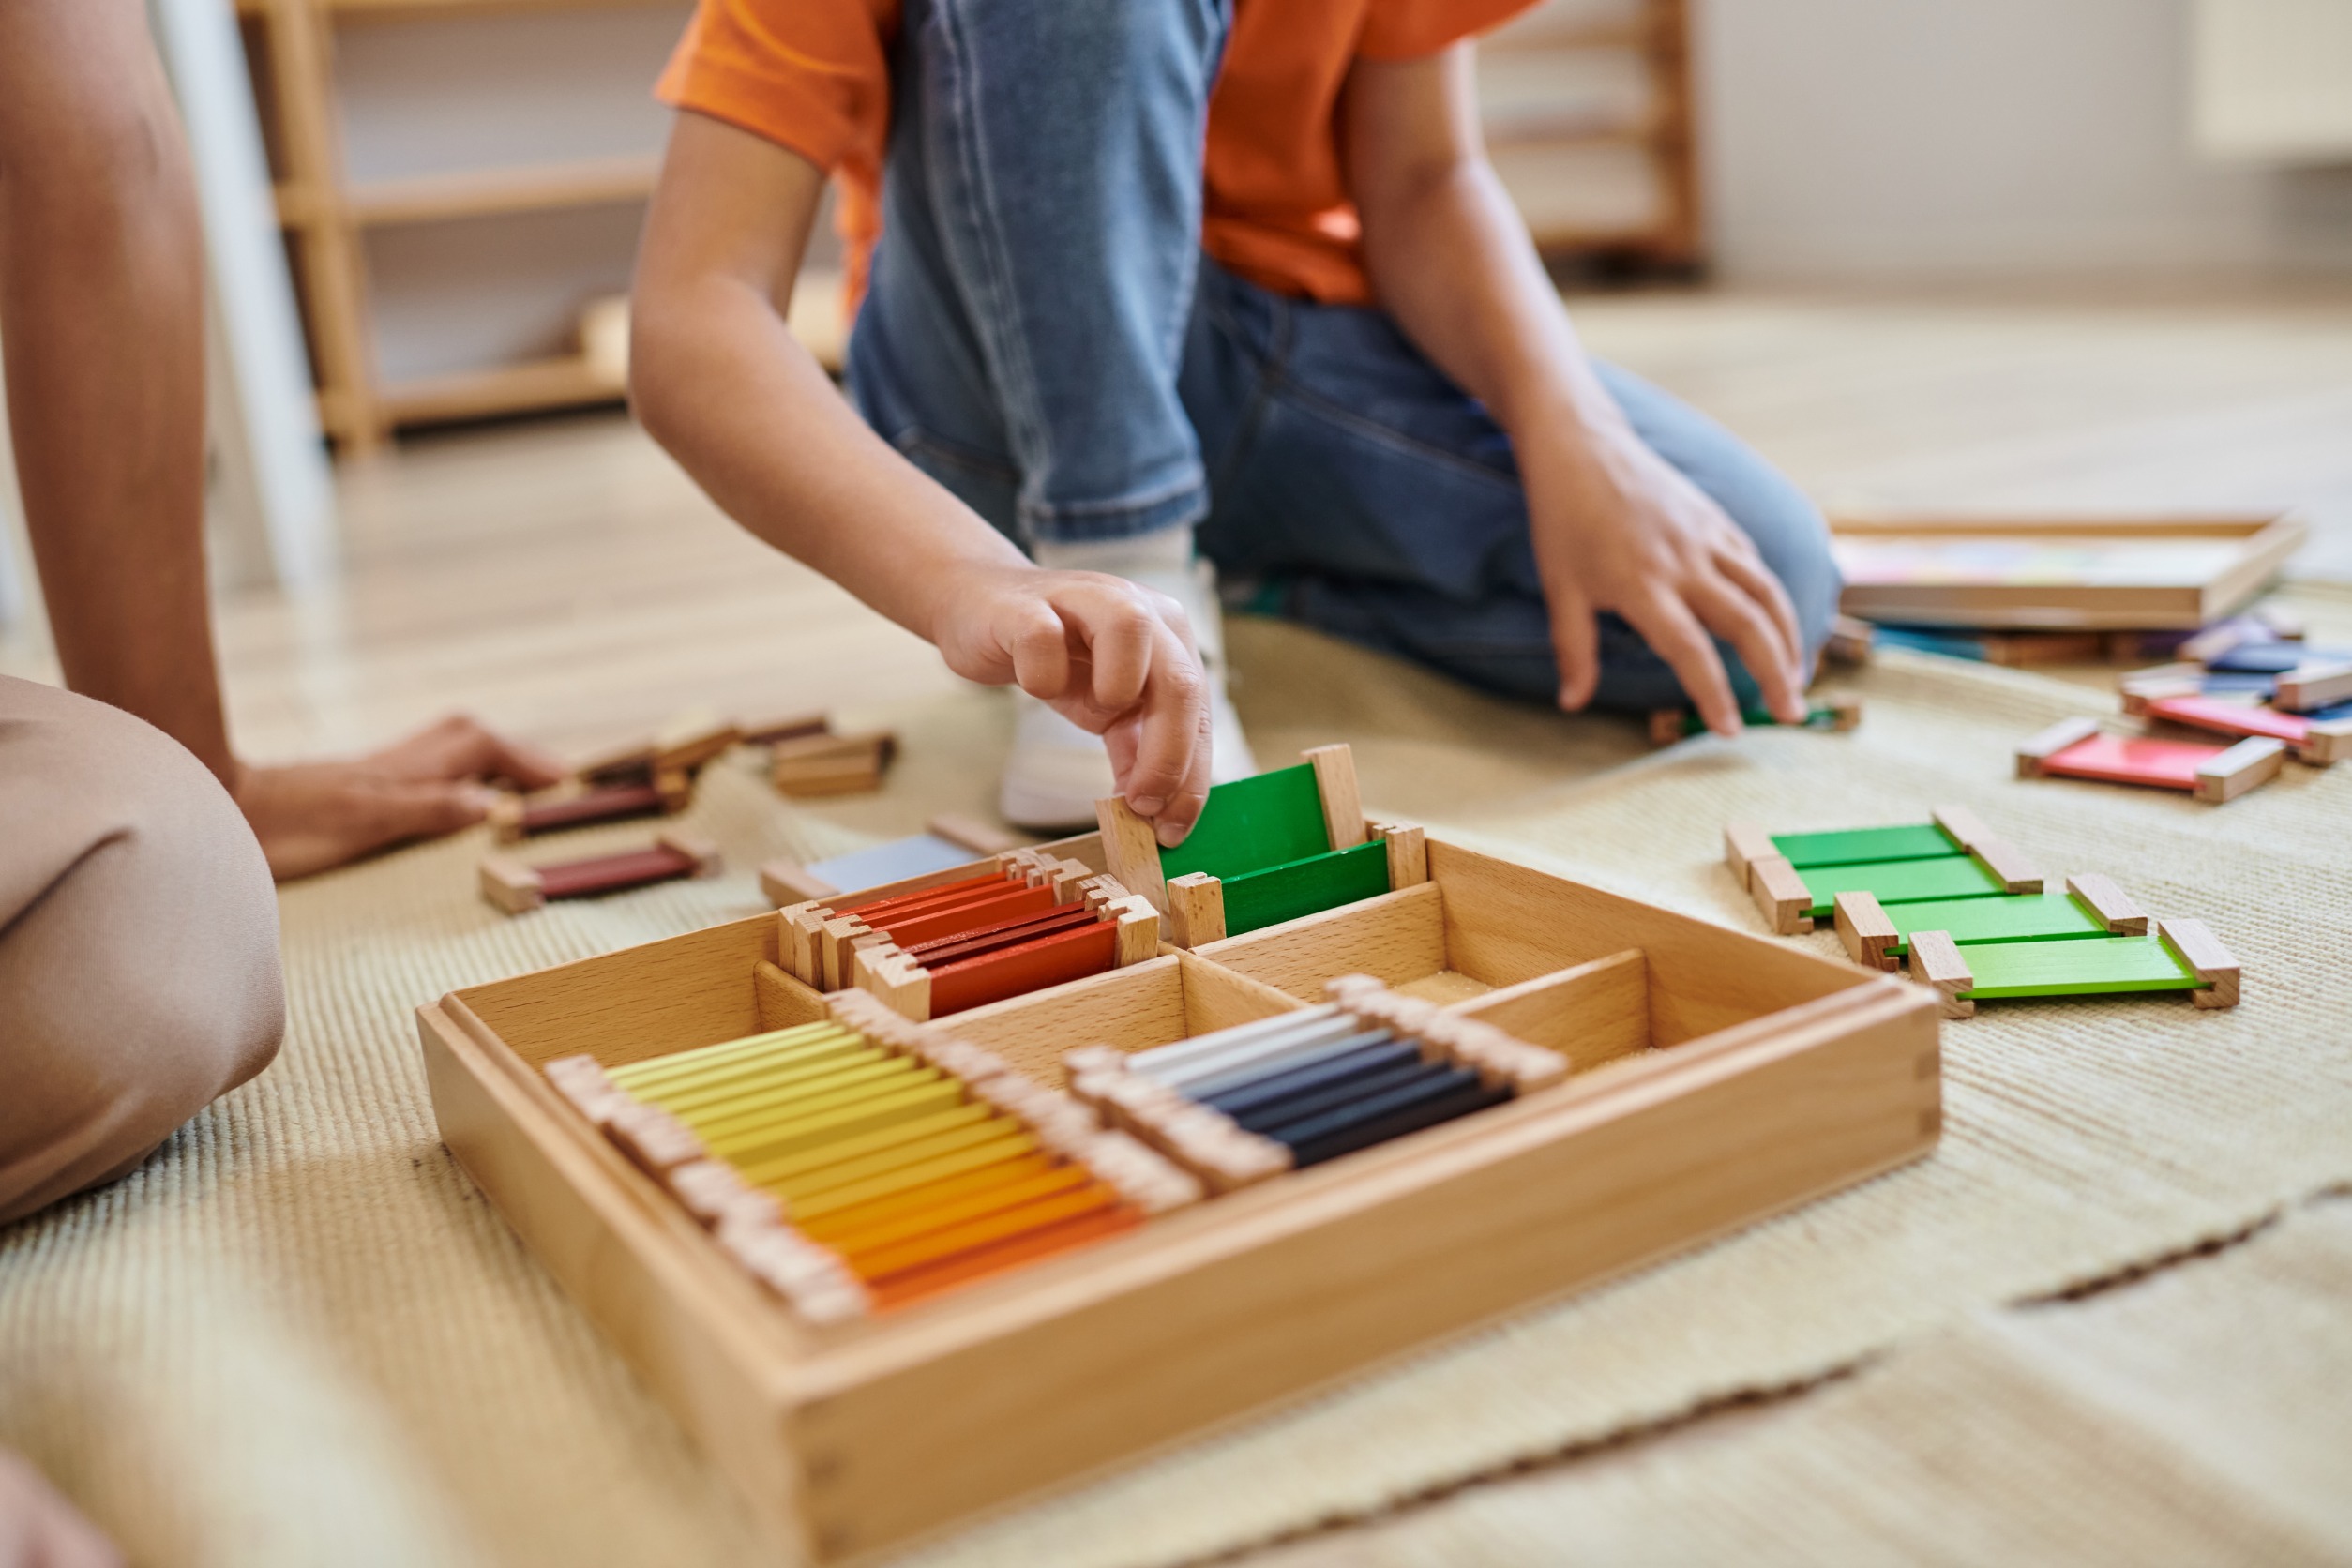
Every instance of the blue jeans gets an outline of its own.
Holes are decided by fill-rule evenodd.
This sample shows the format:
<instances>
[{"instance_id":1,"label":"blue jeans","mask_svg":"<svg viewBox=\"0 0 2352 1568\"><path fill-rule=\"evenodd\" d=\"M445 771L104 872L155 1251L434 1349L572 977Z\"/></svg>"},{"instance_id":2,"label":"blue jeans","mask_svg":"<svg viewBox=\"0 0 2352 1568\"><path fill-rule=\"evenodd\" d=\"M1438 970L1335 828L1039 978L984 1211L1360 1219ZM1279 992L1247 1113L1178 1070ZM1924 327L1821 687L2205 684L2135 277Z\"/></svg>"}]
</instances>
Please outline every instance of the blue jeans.
<instances>
[{"instance_id":1,"label":"blue jeans","mask_svg":"<svg viewBox=\"0 0 2352 1568\"><path fill-rule=\"evenodd\" d=\"M1229 580L1260 580L1282 612L1341 637L1414 659L1493 690L1549 703L1559 685L1522 490L1508 435L1377 309L1329 306L1276 294L1229 273L1200 253L1201 158L1208 101L1229 17L1222 0L907 0L897 49L881 244L849 350L849 387L862 414L900 452L1018 541L1080 541L1197 525L1199 548ZM1826 638L1839 586L1820 514L1793 485L1719 425L1628 372L1602 364L1598 372L1643 441L1711 497L1749 534L1791 596L1811 656ZM1682 702L1674 674L1620 618L1602 616L1600 705L1636 710ZM1722 651L1744 699L1756 688L1727 646Z\"/></svg>"}]
</instances>

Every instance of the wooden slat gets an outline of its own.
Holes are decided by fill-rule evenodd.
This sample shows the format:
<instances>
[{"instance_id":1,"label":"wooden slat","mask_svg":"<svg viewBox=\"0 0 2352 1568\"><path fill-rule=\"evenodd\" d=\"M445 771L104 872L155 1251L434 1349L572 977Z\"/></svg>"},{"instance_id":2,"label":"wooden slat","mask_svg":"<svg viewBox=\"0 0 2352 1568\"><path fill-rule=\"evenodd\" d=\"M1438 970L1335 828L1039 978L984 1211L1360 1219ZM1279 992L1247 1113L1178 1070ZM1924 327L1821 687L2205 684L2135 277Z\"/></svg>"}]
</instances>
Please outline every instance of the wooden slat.
<instances>
[{"instance_id":1,"label":"wooden slat","mask_svg":"<svg viewBox=\"0 0 2352 1568\"><path fill-rule=\"evenodd\" d=\"M1669 1046L1868 982L1862 971L1762 937L1708 927L1653 907L1434 838L1429 845L1433 886L1442 889L1448 966L1502 988L1636 947L1643 951L1650 979L1651 1045Z\"/></svg>"},{"instance_id":2,"label":"wooden slat","mask_svg":"<svg viewBox=\"0 0 2352 1568\"><path fill-rule=\"evenodd\" d=\"M569 356L397 384L384 389L381 403L391 422L403 426L485 416L533 409L593 403L617 400L625 396L625 384L580 356Z\"/></svg>"},{"instance_id":3,"label":"wooden slat","mask_svg":"<svg viewBox=\"0 0 2352 1568\"><path fill-rule=\"evenodd\" d=\"M1635 948L1456 1003L1451 1010L1458 1016L1500 1028L1518 1040L1562 1053L1578 1072L1650 1048L1649 984L1643 954Z\"/></svg>"},{"instance_id":4,"label":"wooden slat","mask_svg":"<svg viewBox=\"0 0 2352 1568\"><path fill-rule=\"evenodd\" d=\"M776 960L776 918L762 914L673 939L453 992L447 1002L469 1009L521 1061L535 1066L557 1056L586 1051L606 1067L755 1033L761 1027L754 978L757 964ZM730 972L733 983L720 987L709 983L714 972Z\"/></svg>"},{"instance_id":5,"label":"wooden slat","mask_svg":"<svg viewBox=\"0 0 2352 1568\"><path fill-rule=\"evenodd\" d=\"M942 1031L999 1053L1013 1068L1047 1083L1059 1085L1064 1078L1060 1059L1064 1052L1091 1045L1108 1045L1130 1051L1165 1044L1186 1035L1183 981L1178 959L1172 956L1105 972L1054 988L1050 992L1016 997L972 1008L942 1023Z\"/></svg>"},{"instance_id":6,"label":"wooden slat","mask_svg":"<svg viewBox=\"0 0 2352 1568\"><path fill-rule=\"evenodd\" d=\"M1309 1003L1321 1003L1323 982L1349 972L1370 973L1390 986L1409 983L1451 967L1473 973L1466 964L1448 964L1443 899L1437 882L1427 882L1200 947L1198 956L1252 977Z\"/></svg>"},{"instance_id":7,"label":"wooden slat","mask_svg":"<svg viewBox=\"0 0 2352 1568\"><path fill-rule=\"evenodd\" d=\"M658 173L658 158L647 155L583 160L569 164L451 173L369 183L354 187L345 197L352 220L362 226L384 226L641 200L650 195Z\"/></svg>"},{"instance_id":8,"label":"wooden slat","mask_svg":"<svg viewBox=\"0 0 2352 1568\"><path fill-rule=\"evenodd\" d=\"M2146 535L2174 537L2254 538L2270 527L2289 526L2299 542L2302 526L2298 520L2273 513L2187 514L2088 514L2073 516L2046 513L1957 515L1936 513L1838 514L1829 519L1832 535L2057 536Z\"/></svg>"},{"instance_id":9,"label":"wooden slat","mask_svg":"<svg viewBox=\"0 0 2352 1568\"><path fill-rule=\"evenodd\" d=\"M294 255L300 280L310 350L322 397L322 421L350 453L363 455L380 446L386 429L377 399L363 263L354 230L340 201L340 154L332 104L332 41L325 20L309 0L266 0L265 51L280 117L280 138L288 166L287 188L297 191L304 216Z\"/></svg>"}]
</instances>

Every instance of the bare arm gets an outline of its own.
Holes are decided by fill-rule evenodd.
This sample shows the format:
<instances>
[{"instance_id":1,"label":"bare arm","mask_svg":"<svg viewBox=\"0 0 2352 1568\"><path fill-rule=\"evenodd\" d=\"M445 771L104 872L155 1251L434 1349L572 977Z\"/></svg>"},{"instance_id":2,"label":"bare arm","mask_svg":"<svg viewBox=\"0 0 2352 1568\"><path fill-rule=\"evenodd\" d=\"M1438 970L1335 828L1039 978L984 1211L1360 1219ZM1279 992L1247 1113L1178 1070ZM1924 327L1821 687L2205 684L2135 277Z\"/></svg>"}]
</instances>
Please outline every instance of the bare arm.
<instances>
[{"instance_id":1,"label":"bare arm","mask_svg":"<svg viewBox=\"0 0 2352 1568\"><path fill-rule=\"evenodd\" d=\"M0 8L0 345L5 345L11 426L29 531L68 686L155 722L230 784L234 775L213 660L204 555L204 303L200 233L192 173L164 79L136 0L36 0Z\"/></svg>"},{"instance_id":2,"label":"bare arm","mask_svg":"<svg viewBox=\"0 0 2352 1568\"><path fill-rule=\"evenodd\" d=\"M1209 760L1203 680L1181 613L1170 601L1113 577L1037 569L994 528L901 458L868 429L785 328L784 312L822 191L822 173L800 156L723 123L690 113L679 115L649 219L633 294L631 397L641 422L728 513L757 536L837 580L882 613L937 644L956 672L989 684L1017 683L1107 739L1123 794L1139 813L1159 819L1164 841L1177 842L1199 813Z\"/></svg>"},{"instance_id":3,"label":"bare arm","mask_svg":"<svg viewBox=\"0 0 2352 1568\"><path fill-rule=\"evenodd\" d=\"M237 799L279 877L303 876L407 838L452 831L481 818L487 795L472 779L493 776L528 786L554 781L553 763L459 717L366 759L277 769L241 766L228 741L211 634L204 550L204 273L194 180L173 105L138 0L8 0L0 5L0 344L5 346L8 409L27 522L67 686L151 722L195 753Z\"/></svg>"},{"instance_id":4,"label":"bare arm","mask_svg":"<svg viewBox=\"0 0 2352 1568\"><path fill-rule=\"evenodd\" d=\"M1738 708L1710 633L1727 640L1757 680L1772 712L1789 720L1802 716L1801 641L1792 607L1748 538L1712 502L1640 442L1593 371L1518 218L1485 157L1475 115L1470 44L1420 61L1356 63L1343 98L1342 153L1363 223L1364 253L1377 295L1425 354L1487 407L1512 437L1524 483L1561 679L1560 705L1578 709L1591 700L1598 680L1596 611L1621 613L1671 666L1711 729L1727 733L1739 729Z\"/></svg>"}]
</instances>

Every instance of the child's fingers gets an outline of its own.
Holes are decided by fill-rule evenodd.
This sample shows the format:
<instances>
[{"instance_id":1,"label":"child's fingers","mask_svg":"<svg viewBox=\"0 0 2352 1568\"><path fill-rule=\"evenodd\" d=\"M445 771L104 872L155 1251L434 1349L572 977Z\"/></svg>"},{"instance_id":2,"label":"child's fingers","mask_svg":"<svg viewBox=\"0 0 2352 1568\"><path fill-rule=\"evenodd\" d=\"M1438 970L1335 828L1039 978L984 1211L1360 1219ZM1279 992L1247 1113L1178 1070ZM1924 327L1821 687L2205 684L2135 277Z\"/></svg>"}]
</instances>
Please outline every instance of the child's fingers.
<instances>
[{"instance_id":1,"label":"child's fingers","mask_svg":"<svg viewBox=\"0 0 2352 1568\"><path fill-rule=\"evenodd\" d=\"M555 758L534 746L511 741L467 715L451 715L364 759L368 770L388 778L421 781L481 777L499 779L524 789L543 788L560 780L566 771Z\"/></svg>"},{"instance_id":2,"label":"child's fingers","mask_svg":"<svg viewBox=\"0 0 2352 1568\"><path fill-rule=\"evenodd\" d=\"M996 627L996 639L1010 658L1012 679L1027 693L1049 701L1066 695L1072 680L1072 665L1067 626L1050 604L1042 599L1024 597L1015 602L1008 615Z\"/></svg>"},{"instance_id":3,"label":"child's fingers","mask_svg":"<svg viewBox=\"0 0 2352 1568\"><path fill-rule=\"evenodd\" d=\"M1187 774L1155 821L1155 833L1163 847L1172 848L1185 841L1204 807L1213 777L1214 759L1210 719L1205 707L1200 716Z\"/></svg>"},{"instance_id":4,"label":"child's fingers","mask_svg":"<svg viewBox=\"0 0 2352 1568\"><path fill-rule=\"evenodd\" d=\"M1159 625L1153 642L1151 672L1138 707L1135 755L1121 787L1128 805L1140 815L1155 820L1163 844L1180 842L1200 811L1209 775L1209 718L1205 679L1196 657L1168 626Z\"/></svg>"},{"instance_id":5,"label":"child's fingers","mask_svg":"<svg viewBox=\"0 0 2352 1568\"><path fill-rule=\"evenodd\" d=\"M1550 627L1559 675L1558 703L1564 711L1580 711L1593 697L1598 683L1598 636L1593 609L1581 593L1572 588L1548 593Z\"/></svg>"},{"instance_id":6,"label":"child's fingers","mask_svg":"<svg viewBox=\"0 0 2352 1568\"><path fill-rule=\"evenodd\" d=\"M1792 670L1801 670L1804 664L1803 638L1794 607L1783 584L1751 546L1748 550L1719 551L1716 564L1725 576L1765 608L1773 624Z\"/></svg>"},{"instance_id":7,"label":"child's fingers","mask_svg":"<svg viewBox=\"0 0 2352 1568\"><path fill-rule=\"evenodd\" d=\"M1650 646L1673 670L1683 689L1711 731L1726 736L1738 734L1742 727L1726 671L1708 633L1683 600L1669 589L1659 587L1620 608L1621 611Z\"/></svg>"},{"instance_id":8,"label":"child's fingers","mask_svg":"<svg viewBox=\"0 0 2352 1568\"><path fill-rule=\"evenodd\" d=\"M1078 635L1087 647L1093 703L1106 715L1123 713L1142 697L1153 662L1155 634L1165 630L1160 615L1145 591L1123 585L1056 596L1065 621L1076 620Z\"/></svg>"},{"instance_id":9,"label":"child's fingers","mask_svg":"<svg viewBox=\"0 0 2352 1568\"><path fill-rule=\"evenodd\" d=\"M1689 602L1706 626L1732 645L1759 686L1766 708L1784 723L1796 724L1802 720L1801 683L1792 659L1764 607L1727 580L1704 573L1692 587Z\"/></svg>"}]
</instances>

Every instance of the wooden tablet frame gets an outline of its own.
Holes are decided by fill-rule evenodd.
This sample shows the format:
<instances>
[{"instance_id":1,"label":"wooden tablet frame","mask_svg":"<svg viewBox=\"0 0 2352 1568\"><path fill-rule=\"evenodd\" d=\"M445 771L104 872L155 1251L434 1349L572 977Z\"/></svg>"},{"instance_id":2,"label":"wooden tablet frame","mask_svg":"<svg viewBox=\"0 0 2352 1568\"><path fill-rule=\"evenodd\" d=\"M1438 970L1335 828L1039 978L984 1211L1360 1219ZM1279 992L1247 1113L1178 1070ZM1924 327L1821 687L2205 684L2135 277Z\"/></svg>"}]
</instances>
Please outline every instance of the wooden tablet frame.
<instances>
[{"instance_id":1,"label":"wooden tablet frame","mask_svg":"<svg viewBox=\"0 0 2352 1568\"><path fill-rule=\"evenodd\" d=\"M1967 537L2088 540L2118 543L2213 539L2236 541L2239 547L2226 568L2201 584L2183 586L2151 582L2103 584L2005 584L1984 583L1847 584L1840 597L1842 613L1870 621L1926 626L2033 629L2192 629L2221 621L2253 597L2304 541L2307 526L2293 514L2162 517L2063 517L1840 516L1831 519L1832 535L1858 539L1945 541Z\"/></svg>"}]
</instances>

